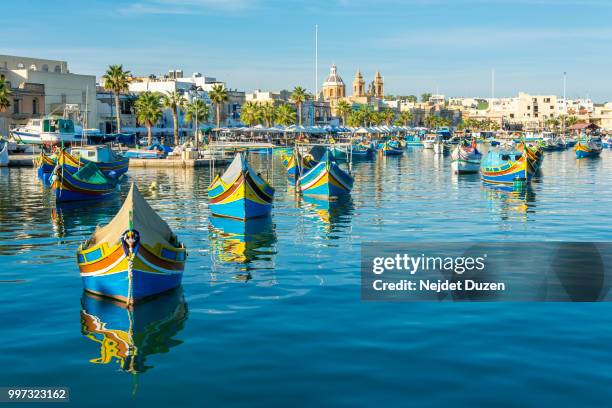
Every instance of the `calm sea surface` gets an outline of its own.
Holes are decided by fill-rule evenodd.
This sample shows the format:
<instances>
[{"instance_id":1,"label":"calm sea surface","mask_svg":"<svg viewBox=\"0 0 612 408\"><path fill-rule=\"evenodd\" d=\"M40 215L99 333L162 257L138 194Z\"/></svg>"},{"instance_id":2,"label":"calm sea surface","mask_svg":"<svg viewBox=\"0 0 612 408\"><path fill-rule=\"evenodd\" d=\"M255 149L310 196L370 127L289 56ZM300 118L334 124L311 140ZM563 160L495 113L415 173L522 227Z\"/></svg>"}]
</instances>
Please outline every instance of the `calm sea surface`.
<instances>
[{"instance_id":1,"label":"calm sea surface","mask_svg":"<svg viewBox=\"0 0 612 408\"><path fill-rule=\"evenodd\" d=\"M299 200L288 187L279 158L252 157L256 167L271 178L277 190L271 223L244 226L210 219L205 191L211 177L208 169L188 170L131 169L128 174L148 200L190 250L181 290L128 314L123 308L84 296L75 260L75 248L100 224L108 223L120 206L120 199L81 208L56 208L49 191L38 182L33 169L0 169L0 386L70 386L72 406L107 407L130 403L148 407L227 406L357 406L370 405L417 406L452 405L541 406L609 406L612 399L612 304L539 303L369 303L360 301L359 246L362 241L539 241L546 240L611 241L612 151L604 151L600 159L576 161L572 151L546 153L541 174L526 194L518 195L483 187L477 176L451 176L450 159L415 147L402 157L380 158L354 165L355 187L350 200L329 211L319 203ZM122 360L131 318L136 358ZM121 199L129 188L124 184ZM159 189L149 188L155 180Z\"/></svg>"}]
</instances>

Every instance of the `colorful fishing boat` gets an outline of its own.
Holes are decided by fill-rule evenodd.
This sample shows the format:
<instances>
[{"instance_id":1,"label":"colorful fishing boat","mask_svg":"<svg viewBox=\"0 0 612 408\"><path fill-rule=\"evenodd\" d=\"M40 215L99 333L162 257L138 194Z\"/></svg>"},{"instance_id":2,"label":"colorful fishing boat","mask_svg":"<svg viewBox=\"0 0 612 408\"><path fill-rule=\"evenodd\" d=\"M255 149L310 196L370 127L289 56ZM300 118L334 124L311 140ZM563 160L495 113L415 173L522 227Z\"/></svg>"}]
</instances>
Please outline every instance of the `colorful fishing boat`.
<instances>
[{"instance_id":1,"label":"colorful fishing boat","mask_svg":"<svg viewBox=\"0 0 612 408\"><path fill-rule=\"evenodd\" d=\"M55 154L47 154L42 151L39 155L34 158L34 163L37 168L37 174L39 178L46 184L50 183L51 176L56 165L57 157Z\"/></svg>"},{"instance_id":2,"label":"colorful fishing boat","mask_svg":"<svg viewBox=\"0 0 612 408\"><path fill-rule=\"evenodd\" d=\"M289 183L293 186L300 175L309 170L316 165L316 161L312 155L310 154L301 155L297 149L294 149L293 154L283 155L282 158L282 162L287 171L287 176ZM298 166L298 162L300 165Z\"/></svg>"},{"instance_id":3,"label":"colorful fishing boat","mask_svg":"<svg viewBox=\"0 0 612 408\"><path fill-rule=\"evenodd\" d=\"M321 159L317 165L300 177L298 182L300 190L303 194L332 198L349 194L352 189L353 183L353 177L341 169L336 161L332 157L328 149L323 155Z\"/></svg>"},{"instance_id":4,"label":"colorful fishing boat","mask_svg":"<svg viewBox=\"0 0 612 408\"><path fill-rule=\"evenodd\" d=\"M406 146L423 146L423 142L420 137L416 134L412 134L410 135L406 135L404 139Z\"/></svg>"},{"instance_id":5,"label":"colorful fishing boat","mask_svg":"<svg viewBox=\"0 0 612 408\"><path fill-rule=\"evenodd\" d=\"M67 170L65 166L58 164L55 168L51 177L51 187L57 203L61 202L87 200L100 200L114 196L117 192L117 181L106 177L98 168L96 164L89 162L73 174ZM61 152L58 161L61 160Z\"/></svg>"},{"instance_id":6,"label":"colorful fishing boat","mask_svg":"<svg viewBox=\"0 0 612 408\"><path fill-rule=\"evenodd\" d=\"M525 151L527 155L527 159L528 163L529 171L534 174L540 170L542 161L544 157L543 151L540 146L536 143L521 142L515 147L519 151ZM511 149L505 149L508 150L513 150Z\"/></svg>"},{"instance_id":7,"label":"colorful fishing boat","mask_svg":"<svg viewBox=\"0 0 612 408\"><path fill-rule=\"evenodd\" d=\"M332 155L336 161L343 161L345 162L349 160L349 146L343 145L342 146L336 145L332 145L329 149Z\"/></svg>"},{"instance_id":8,"label":"colorful fishing boat","mask_svg":"<svg viewBox=\"0 0 612 408\"><path fill-rule=\"evenodd\" d=\"M85 290L95 294L116 299L127 304L133 304L137 301L174 289L180 286L187 254L185 246L180 242L163 219L153 210L142 196L133 183L127 197L121 208L110 223L96 230L89 240L78 247L77 254L77 261Z\"/></svg>"},{"instance_id":9,"label":"colorful fishing boat","mask_svg":"<svg viewBox=\"0 0 612 408\"><path fill-rule=\"evenodd\" d=\"M117 364L120 370L133 374L142 373L153 367L146 364L146 360L149 355L161 353L166 353L173 347L182 343L173 338L183 329L188 316L188 309L181 290L174 290L159 296L149 301L126 308L124 304L86 292L82 295L80 317L82 335L99 345L99 357L91 359L90 363L103 365L108 364Z\"/></svg>"},{"instance_id":10,"label":"colorful fishing boat","mask_svg":"<svg viewBox=\"0 0 612 408\"><path fill-rule=\"evenodd\" d=\"M366 143L359 143L352 146L352 150L351 155L352 160L359 160L368 159L372 157L373 155L373 149Z\"/></svg>"},{"instance_id":11,"label":"colorful fishing boat","mask_svg":"<svg viewBox=\"0 0 612 408\"><path fill-rule=\"evenodd\" d=\"M107 145L95 145L93 146L85 146L72 148L69 154L64 155L63 163L69 171L74 172L88 162L94 162L102 172L108 177L117 178L124 174L128 171L129 163L129 159L118 155Z\"/></svg>"},{"instance_id":12,"label":"colorful fishing boat","mask_svg":"<svg viewBox=\"0 0 612 408\"><path fill-rule=\"evenodd\" d=\"M600 137L592 137L585 141L579 140L575 147L575 154L577 159L593 157L598 157L603 149L602 143Z\"/></svg>"},{"instance_id":13,"label":"colorful fishing boat","mask_svg":"<svg viewBox=\"0 0 612 408\"><path fill-rule=\"evenodd\" d=\"M250 166L242 153L237 153L234 159L223 175L215 177L208 189L208 194L210 201L210 212L215 215L245 220L270 214L275 190L269 183L261 178Z\"/></svg>"},{"instance_id":14,"label":"colorful fishing boat","mask_svg":"<svg viewBox=\"0 0 612 408\"><path fill-rule=\"evenodd\" d=\"M522 151L514 150L490 150L481 163L481 179L487 183L513 185L517 183L529 183L534 173L528 163L528 154L526 150Z\"/></svg>"},{"instance_id":15,"label":"colorful fishing boat","mask_svg":"<svg viewBox=\"0 0 612 408\"><path fill-rule=\"evenodd\" d=\"M477 173L479 172L482 154L478 151L475 140L471 144L467 144L467 142L461 143L454 149L451 155L451 168L454 174Z\"/></svg>"},{"instance_id":16,"label":"colorful fishing boat","mask_svg":"<svg viewBox=\"0 0 612 408\"><path fill-rule=\"evenodd\" d=\"M384 156L394 156L401 155L405 152L404 151L399 144L399 142L395 141L387 141L381 145L380 150Z\"/></svg>"}]
</instances>

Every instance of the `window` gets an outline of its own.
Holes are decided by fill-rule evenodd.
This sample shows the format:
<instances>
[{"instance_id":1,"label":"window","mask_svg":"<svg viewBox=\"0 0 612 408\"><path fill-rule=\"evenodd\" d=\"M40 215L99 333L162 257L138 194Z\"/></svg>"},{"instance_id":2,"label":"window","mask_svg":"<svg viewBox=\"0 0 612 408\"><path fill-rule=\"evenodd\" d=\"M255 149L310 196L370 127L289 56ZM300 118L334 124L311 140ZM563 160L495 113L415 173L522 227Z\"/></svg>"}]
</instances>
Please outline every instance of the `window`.
<instances>
[{"instance_id":1,"label":"window","mask_svg":"<svg viewBox=\"0 0 612 408\"><path fill-rule=\"evenodd\" d=\"M14 99L13 104L13 114L19 114L20 112L20 100L18 99Z\"/></svg>"},{"instance_id":2,"label":"window","mask_svg":"<svg viewBox=\"0 0 612 408\"><path fill-rule=\"evenodd\" d=\"M42 67L42 71L44 72L48 72L49 70L49 68L47 64L43 64Z\"/></svg>"},{"instance_id":3,"label":"window","mask_svg":"<svg viewBox=\"0 0 612 408\"><path fill-rule=\"evenodd\" d=\"M82 102L84 105L87 101L87 98L86 91L82 91Z\"/></svg>"},{"instance_id":4,"label":"window","mask_svg":"<svg viewBox=\"0 0 612 408\"><path fill-rule=\"evenodd\" d=\"M54 68L54 72L57 73L61 73L61 67L58 65L57 64Z\"/></svg>"},{"instance_id":5,"label":"window","mask_svg":"<svg viewBox=\"0 0 612 408\"><path fill-rule=\"evenodd\" d=\"M67 100L66 94L61 94L61 103L64 104L68 101Z\"/></svg>"},{"instance_id":6,"label":"window","mask_svg":"<svg viewBox=\"0 0 612 408\"><path fill-rule=\"evenodd\" d=\"M38 114L38 100L36 97L32 102L32 114Z\"/></svg>"}]
</instances>

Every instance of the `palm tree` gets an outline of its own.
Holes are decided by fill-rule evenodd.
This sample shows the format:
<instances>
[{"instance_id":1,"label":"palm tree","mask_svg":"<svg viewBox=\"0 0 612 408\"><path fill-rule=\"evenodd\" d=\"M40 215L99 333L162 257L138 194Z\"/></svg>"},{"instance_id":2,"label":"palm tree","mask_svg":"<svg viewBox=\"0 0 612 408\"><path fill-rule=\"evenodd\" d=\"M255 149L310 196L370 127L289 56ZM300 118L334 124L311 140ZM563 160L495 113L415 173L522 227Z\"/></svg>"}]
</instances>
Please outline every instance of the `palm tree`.
<instances>
[{"instance_id":1,"label":"palm tree","mask_svg":"<svg viewBox=\"0 0 612 408\"><path fill-rule=\"evenodd\" d=\"M309 96L305 89L300 86L296 86L293 90L289 98L294 102L298 109L298 123L301 127L302 123L302 105L307 99L308 101Z\"/></svg>"},{"instance_id":2,"label":"palm tree","mask_svg":"<svg viewBox=\"0 0 612 408\"><path fill-rule=\"evenodd\" d=\"M431 97L431 93L425 93L421 94L421 101L424 102L424 103L429 101Z\"/></svg>"},{"instance_id":3,"label":"palm tree","mask_svg":"<svg viewBox=\"0 0 612 408\"><path fill-rule=\"evenodd\" d=\"M580 121L579 120L576 116L569 116L565 121L565 125L567 128L571 127Z\"/></svg>"},{"instance_id":4,"label":"palm tree","mask_svg":"<svg viewBox=\"0 0 612 408\"><path fill-rule=\"evenodd\" d=\"M249 126L253 126L258 123L259 117L259 107L256 103L252 102L247 102L241 106L241 111L240 118L241 122Z\"/></svg>"},{"instance_id":5,"label":"palm tree","mask_svg":"<svg viewBox=\"0 0 612 408\"><path fill-rule=\"evenodd\" d=\"M400 124L404 126L408 126L412 121L412 113L409 111L402 111L398 116L397 120Z\"/></svg>"},{"instance_id":6,"label":"palm tree","mask_svg":"<svg viewBox=\"0 0 612 408\"><path fill-rule=\"evenodd\" d=\"M395 113L393 110L389 109L385 109L379 113L383 121L386 125L390 125L393 121L395 117Z\"/></svg>"},{"instance_id":7,"label":"palm tree","mask_svg":"<svg viewBox=\"0 0 612 408\"><path fill-rule=\"evenodd\" d=\"M345 100L340 100L337 105L336 108L337 113L341 116L343 125L346 126L347 116L352 110L352 105L350 104Z\"/></svg>"},{"instance_id":8,"label":"palm tree","mask_svg":"<svg viewBox=\"0 0 612 408\"><path fill-rule=\"evenodd\" d=\"M4 112L11 106L11 102L10 98L11 92L5 79L0 79L0 112Z\"/></svg>"},{"instance_id":9,"label":"palm tree","mask_svg":"<svg viewBox=\"0 0 612 408\"><path fill-rule=\"evenodd\" d=\"M134 106L136 111L136 118L139 123L144 124L147 129L148 141L149 147L152 143L152 126L162 118L162 108L160 96L158 93L146 92L140 95L137 99Z\"/></svg>"},{"instance_id":10,"label":"palm tree","mask_svg":"<svg viewBox=\"0 0 612 408\"><path fill-rule=\"evenodd\" d=\"M122 65L110 65L105 73L102 77L105 89L114 93L114 97L116 114L117 133L121 133L120 102L119 97L121 93L125 93L129 90L130 74L130 70L124 70Z\"/></svg>"},{"instance_id":11,"label":"palm tree","mask_svg":"<svg viewBox=\"0 0 612 408\"><path fill-rule=\"evenodd\" d=\"M271 103L266 103L261 106L260 110L261 114L261 118L262 118L266 127L271 127L273 124L275 120L276 115L276 111L275 106Z\"/></svg>"},{"instance_id":12,"label":"palm tree","mask_svg":"<svg viewBox=\"0 0 612 408\"><path fill-rule=\"evenodd\" d=\"M281 104L276 109L276 123L277 123L283 126L287 126L295 122L296 113L291 107L290 105L286 104Z\"/></svg>"},{"instance_id":13,"label":"palm tree","mask_svg":"<svg viewBox=\"0 0 612 408\"><path fill-rule=\"evenodd\" d=\"M211 101L215 104L216 112L216 125L218 129L220 126L220 122L221 108L223 104L229 100L229 94L227 90L223 84L215 84L209 93L209 97Z\"/></svg>"},{"instance_id":14,"label":"palm tree","mask_svg":"<svg viewBox=\"0 0 612 408\"><path fill-rule=\"evenodd\" d=\"M174 144L176 147L179 143L178 116L180 110L184 109L186 104L186 100L183 95L176 91L171 91L161 96L162 106L171 110L173 119L173 124Z\"/></svg>"},{"instance_id":15,"label":"palm tree","mask_svg":"<svg viewBox=\"0 0 612 408\"><path fill-rule=\"evenodd\" d=\"M185 113L184 120L190 122L196 122L194 125L194 139L198 139L199 128L197 130L198 124L204 123L208 122L210 115L210 105L206 103L200 99L193 99L185 108ZM197 145L197 140L195 144Z\"/></svg>"}]
</instances>

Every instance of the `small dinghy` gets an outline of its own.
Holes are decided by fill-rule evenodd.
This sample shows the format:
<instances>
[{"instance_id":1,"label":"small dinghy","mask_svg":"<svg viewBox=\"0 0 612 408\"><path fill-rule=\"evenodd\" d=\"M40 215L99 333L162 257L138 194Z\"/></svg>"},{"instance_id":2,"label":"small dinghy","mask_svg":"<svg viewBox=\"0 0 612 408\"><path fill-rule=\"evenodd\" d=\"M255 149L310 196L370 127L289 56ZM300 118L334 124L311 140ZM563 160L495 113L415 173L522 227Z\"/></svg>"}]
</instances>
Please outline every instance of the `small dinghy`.
<instances>
[{"instance_id":1,"label":"small dinghy","mask_svg":"<svg viewBox=\"0 0 612 408\"><path fill-rule=\"evenodd\" d=\"M472 173L477 173L479 172L482 155L477 149L475 140L471 144L467 144L467 142L461 143L454 149L451 155L451 166L453 173L457 174Z\"/></svg>"}]
</instances>

